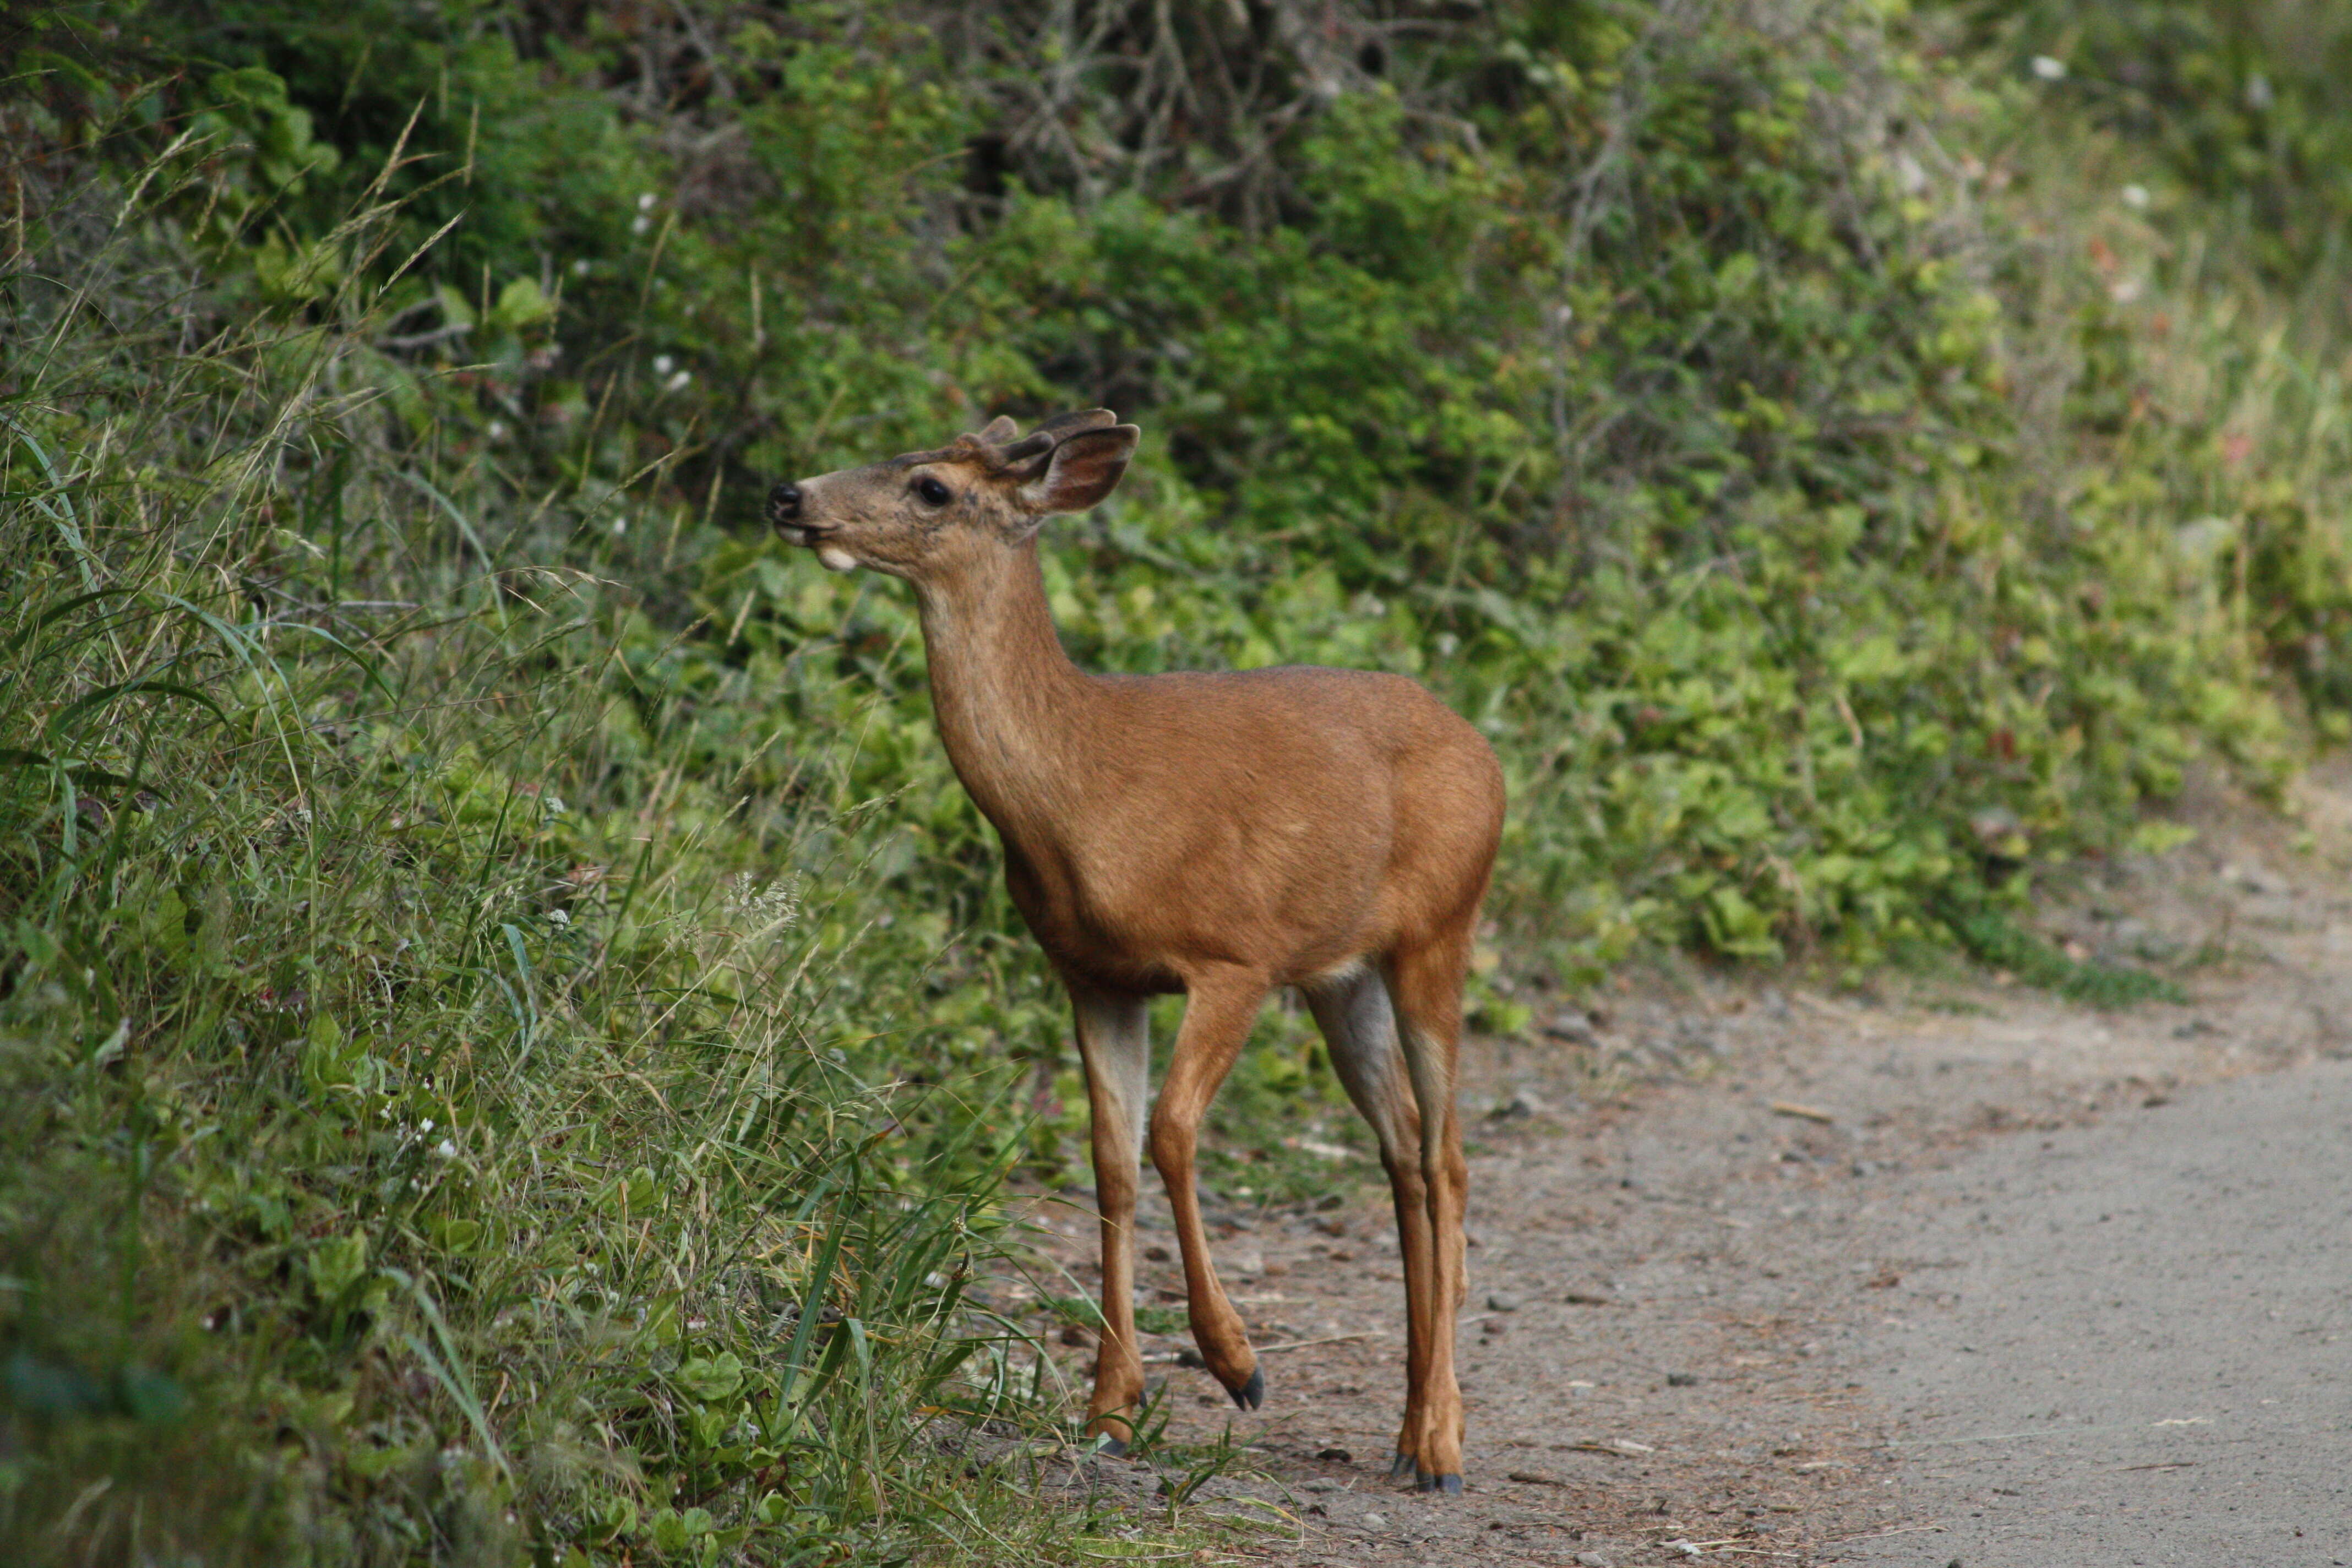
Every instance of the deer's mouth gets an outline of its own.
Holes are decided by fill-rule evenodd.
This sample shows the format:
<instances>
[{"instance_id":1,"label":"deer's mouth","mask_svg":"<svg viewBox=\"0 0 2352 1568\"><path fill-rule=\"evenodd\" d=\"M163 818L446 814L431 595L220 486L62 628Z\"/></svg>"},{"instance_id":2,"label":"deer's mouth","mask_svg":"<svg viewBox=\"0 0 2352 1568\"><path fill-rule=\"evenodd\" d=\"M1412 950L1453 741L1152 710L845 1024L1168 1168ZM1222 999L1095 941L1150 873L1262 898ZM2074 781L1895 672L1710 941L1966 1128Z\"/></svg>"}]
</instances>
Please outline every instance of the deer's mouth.
<instances>
[{"instance_id":1,"label":"deer's mouth","mask_svg":"<svg viewBox=\"0 0 2352 1568\"><path fill-rule=\"evenodd\" d=\"M856 569L862 563L836 541L837 530L829 526L812 525L805 522L779 522L778 532L789 542L814 551L823 567L835 572L847 572Z\"/></svg>"}]
</instances>

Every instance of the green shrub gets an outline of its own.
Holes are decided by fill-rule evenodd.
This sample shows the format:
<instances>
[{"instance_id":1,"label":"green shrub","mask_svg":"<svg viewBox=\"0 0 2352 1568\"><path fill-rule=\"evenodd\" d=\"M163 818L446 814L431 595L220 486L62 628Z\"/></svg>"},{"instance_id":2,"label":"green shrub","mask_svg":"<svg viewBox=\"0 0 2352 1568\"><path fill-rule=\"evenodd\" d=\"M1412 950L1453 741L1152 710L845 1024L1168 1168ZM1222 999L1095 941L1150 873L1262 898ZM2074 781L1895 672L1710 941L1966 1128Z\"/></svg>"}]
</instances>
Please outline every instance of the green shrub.
<instances>
[{"instance_id":1,"label":"green shrub","mask_svg":"<svg viewBox=\"0 0 2352 1568\"><path fill-rule=\"evenodd\" d=\"M343 151L276 209L293 255L359 192L408 193L379 276L461 209L466 219L390 285L394 377L417 437L464 459L533 521L497 545L500 560L567 563L642 584L658 625L705 616L658 678L761 660L788 672L778 722L824 722L840 700L797 683L856 675L898 698L854 784L898 797L920 837L900 872L907 896L1006 931L986 837L923 732L912 620L887 588L819 583L761 539L756 503L770 479L926 443L989 412L1108 401L1145 424L1151 445L1129 497L1055 541L1056 611L1087 662L1131 670L1295 659L1379 664L1423 676L1479 719L1505 751L1519 804L1496 909L1570 977L1654 939L1755 958L1831 946L1863 957L1934 928L1936 901L1978 876L1969 821L2008 809L2050 856L2107 844L2203 745L2274 768L2276 721L2230 635L2179 621L2167 525L2137 517L2053 527L2066 489L2022 452L1999 281L2004 240L1956 204L1906 57L1862 7L1727 4L1679 15L1528 7L1382 43L1365 16L1353 54L1232 36L1228 20L1121 5L1043 30L984 10L952 25L916 5L793 16L741 5L675 21L593 11L566 25L474 6L294 13L268 1L205 9L181 47L224 68L170 89L309 115L306 134ZM2070 416L2088 429L2126 374L2086 377ZM1232 47L1259 49L1265 75L1245 92L1216 63ZM2304 637L2323 603L2279 620L2275 645ZM396 144L410 161L384 184L367 173ZM432 398L412 389L435 361L455 372ZM179 198L217 211L218 173ZM809 639L846 650L820 669Z\"/></svg>"},{"instance_id":2,"label":"green shrub","mask_svg":"<svg viewBox=\"0 0 2352 1568\"><path fill-rule=\"evenodd\" d=\"M2029 80L2055 68L2044 88L2082 118L2142 149L2193 207L2196 223L2240 246L2271 279L2294 287L2345 267L2352 237L2352 119L2344 112L2343 83L2352 73L2352 20L2338 6L2279 0L1948 0L1948 8L1967 21L1970 56Z\"/></svg>"}]
</instances>

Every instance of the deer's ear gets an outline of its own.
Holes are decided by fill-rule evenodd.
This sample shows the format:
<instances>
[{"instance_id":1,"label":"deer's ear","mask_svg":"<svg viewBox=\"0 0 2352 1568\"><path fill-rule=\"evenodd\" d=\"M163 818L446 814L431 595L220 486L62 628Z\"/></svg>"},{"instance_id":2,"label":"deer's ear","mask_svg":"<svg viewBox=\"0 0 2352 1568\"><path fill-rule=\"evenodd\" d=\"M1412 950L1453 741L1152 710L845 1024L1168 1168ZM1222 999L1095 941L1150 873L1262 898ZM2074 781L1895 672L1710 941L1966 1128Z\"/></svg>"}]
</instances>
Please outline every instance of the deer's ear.
<instances>
[{"instance_id":1,"label":"deer's ear","mask_svg":"<svg viewBox=\"0 0 2352 1568\"><path fill-rule=\"evenodd\" d=\"M1013 440L1019 434L1019 426L1010 416L1000 415L978 434L981 440L992 446L1001 447Z\"/></svg>"},{"instance_id":2,"label":"deer's ear","mask_svg":"<svg viewBox=\"0 0 2352 1568\"><path fill-rule=\"evenodd\" d=\"M1038 514L1083 512L1096 506L1109 494L1122 477L1139 440L1139 428L1127 424L1072 433L1055 445L1043 474L1022 487L1022 499L1031 511Z\"/></svg>"}]
</instances>

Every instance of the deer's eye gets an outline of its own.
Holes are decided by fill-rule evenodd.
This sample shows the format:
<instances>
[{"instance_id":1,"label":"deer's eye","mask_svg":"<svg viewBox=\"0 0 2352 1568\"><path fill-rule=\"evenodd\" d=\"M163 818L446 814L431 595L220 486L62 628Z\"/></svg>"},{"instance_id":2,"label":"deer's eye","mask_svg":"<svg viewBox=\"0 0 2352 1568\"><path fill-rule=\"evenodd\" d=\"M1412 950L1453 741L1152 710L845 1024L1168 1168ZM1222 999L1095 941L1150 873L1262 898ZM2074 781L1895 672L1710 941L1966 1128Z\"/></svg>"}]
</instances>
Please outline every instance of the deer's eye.
<instances>
[{"instance_id":1,"label":"deer's eye","mask_svg":"<svg viewBox=\"0 0 2352 1568\"><path fill-rule=\"evenodd\" d=\"M952 493L945 484L934 477L923 476L915 480L912 488L922 501L932 507L945 506L952 498Z\"/></svg>"}]
</instances>

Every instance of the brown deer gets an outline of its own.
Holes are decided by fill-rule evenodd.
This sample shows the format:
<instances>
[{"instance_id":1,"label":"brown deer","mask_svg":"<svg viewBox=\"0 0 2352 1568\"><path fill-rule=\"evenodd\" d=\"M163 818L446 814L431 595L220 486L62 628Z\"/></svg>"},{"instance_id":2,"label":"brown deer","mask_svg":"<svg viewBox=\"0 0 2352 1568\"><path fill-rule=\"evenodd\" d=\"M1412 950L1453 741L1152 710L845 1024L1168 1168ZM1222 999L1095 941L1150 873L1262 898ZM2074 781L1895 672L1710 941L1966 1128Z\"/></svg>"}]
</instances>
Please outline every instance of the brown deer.
<instances>
[{"instance_id":1,"label":"brown deer","mask_svg":"<svg viewBox=\"0 0 2352 1568\"><path fill-rule=\"evenodd\" d=\"M1006 417L942 447L774 487L769 508L777 529L836 572L867 567L908 580L918 598L937 725L958 777L1002 837L1010 895L1068 989L1088 1086L1101 1243L1103 1331L1087 1428L1108 1450L1123 1453L1144 1387L1132 1300L1139 1158L1146 1145L1165 1184L1180 1239L1192 1331L1205 1364L1243 1408L1261 1405L1265 1374L1213 1267L1194 1183L1196 1131L1272 989L1295 986L1311 1006L1346 1092L1372 1126L1392 1188L1408 1303L1408 1397L1391 1474L1415 1471L1422 1490L1460 1491L1463 1418L1454 1362L1456 1313L1465 1292L1463 1228L1466 1173L1454 1102L1463 982L1504 815L1502 773L1482 736L1417 683L1391 674L1301 667L1137 677L1092 677L1068 661L1051 621L1034 542L1045 516L1093 509L1121 479L1140 435L1106 410L1058 415L1025 436ZM1188 997L1165 1082L1148 1117L1147 999L1173 992Z\"/></svg>"}]
</instances>

